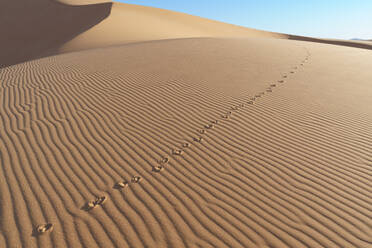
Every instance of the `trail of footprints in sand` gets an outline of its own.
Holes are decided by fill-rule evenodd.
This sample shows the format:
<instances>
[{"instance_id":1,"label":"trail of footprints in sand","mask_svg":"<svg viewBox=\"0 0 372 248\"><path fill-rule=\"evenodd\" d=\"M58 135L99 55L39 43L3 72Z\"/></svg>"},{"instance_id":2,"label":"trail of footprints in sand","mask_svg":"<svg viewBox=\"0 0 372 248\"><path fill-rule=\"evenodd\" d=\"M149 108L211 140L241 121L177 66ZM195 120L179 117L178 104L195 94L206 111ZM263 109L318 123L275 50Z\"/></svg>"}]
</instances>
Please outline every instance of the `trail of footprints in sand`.
<instances>
[{"instance_id":1,"label":"trail of footprints in sand","mask_svg":"<svg viewBox=\"0 0 372 248\"><path fill-rule=\"evenodd\" d=\"M265 90L261 92L249 97L245 102L238 105L231 106L229 111L221 115L219 119L210 121L210 123L205 124L202 129L198 129L198 135L192 138L192 142L197 143L201 143L203 140L203 135L210 131L223 120L225 121L229 119L231 115L239 110L248 106L252 106L256 101L267 93L272 93L274 88L279 84L283 84L286 80L290 74L294 74L299 68L304 66L308 61L310 57L310 52L306 49L307 54L303 61L297 66L295 66L287 73L282 75L282 78L275 83L271 83ZM160 160L156 161L156 165L152 167L152 172L156 173L160 173L164 170L166 166L170 161L172 157L177 156L182 156L185 150L191 147L192 143L185 141L180 148L174 148L171 152L171 156L163 156ZM88 212L96 208L101 206L108 200L107 196L99 196L87 202L80 209ZM133 184L138 184L142 179L142 177L136 175L131 178L130 182L123 180L115 183L112 188L118 190L125 190L123 189L128 188ZM41 234L49 233L53 231L53 223L46 223L37 226L34 231L34 235L43 235Z\"/></svg>"}]
</instances>

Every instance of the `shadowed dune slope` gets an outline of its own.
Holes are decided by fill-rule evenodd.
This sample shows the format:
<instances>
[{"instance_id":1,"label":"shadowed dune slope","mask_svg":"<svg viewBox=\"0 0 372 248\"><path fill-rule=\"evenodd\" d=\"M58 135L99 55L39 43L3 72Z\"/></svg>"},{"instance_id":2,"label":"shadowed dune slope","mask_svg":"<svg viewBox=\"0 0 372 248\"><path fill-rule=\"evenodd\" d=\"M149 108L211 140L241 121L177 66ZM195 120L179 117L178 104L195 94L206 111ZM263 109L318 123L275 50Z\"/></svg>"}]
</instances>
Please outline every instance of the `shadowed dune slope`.
<instances>
[{"instance_id":1,"label":"shadowed dune slope","mask_svg":"<svg viewBox=\"0 0 372 248\"><path fill-rule=\"evenodd\" d=\"M0 0L0 31L1 29L0 44L1 49L0 56L0 67L11 65L29 60L59 53L59 47L79 34L87 30L101 21L110 14L112 3L105 3L92 5L78 6L70 6L49 0L34 0L30 1L24 0L14 0L10 1L4 0Z\"/></svg>"},{"instance_id":2,"label":"shadowed dune slope","mask_svg":"<svg viewBox=\"0 0 372 248\"><path fill-rule=\"evenodd\" d=\"M56 247L201 247L205 248L228 247L314 247L371 247L372 243L372 96L371 69L372 53L367 50L298 41L253 38L245 39L205 39L155 41L65 54L36 60L0 69L0 247ZM53 223L53 231L35 236L36 226L46 223ZM107 201L88 211L87 203L104 195ZM115 187L116 182L129 181L129 186ZM141 181L132 180L132 176L141 176Z\"/></svg>"}]
</instances>

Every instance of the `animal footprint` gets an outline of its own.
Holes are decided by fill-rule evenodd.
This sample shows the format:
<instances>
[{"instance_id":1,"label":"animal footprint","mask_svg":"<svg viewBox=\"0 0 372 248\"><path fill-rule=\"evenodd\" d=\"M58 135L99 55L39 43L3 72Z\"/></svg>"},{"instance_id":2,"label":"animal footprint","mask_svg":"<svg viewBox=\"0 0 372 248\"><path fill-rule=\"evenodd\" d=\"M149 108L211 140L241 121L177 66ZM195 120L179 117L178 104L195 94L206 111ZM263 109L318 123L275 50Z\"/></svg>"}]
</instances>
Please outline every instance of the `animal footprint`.
<instances>
[{"instance_id":1,"label":"animal footprint","mask_svg":"<svg viewBox=\"0 0 372 248\"><path fill-rule=\"evenodd\" d=\"M182 146L185 148L189 148L191 145L191 144L186 142L186 144L185 142Z\"/></svg>"},{"instance_id":2,"label":"animal footprint","mask_svg":"<svg viewBox=\"0 0 372 248\"><path fill-rule=\"evenodd\" d=\"M39 235L43 234L47 232L52 232L53 230L53 225L52 223L48 223L46 224L42 224L36 227L36 233Z\"/></svg>"},{"instance_id":3,"label":"animal footprint","mask_svg":"<svg viewBox=\"0 0 372 248\"><path fill-rule=\"evenodd\" d=\"M248 101L247 104L254 104L254 102L252 101Z\"/></svg>"},{"instance_id":4,"label":"animal footprint","mask_svg":"<svg viewBox=\"0 0 372 248\"><path fill-rule=\"evenodd\" d=\"M94 202L95 201L91 201L87 203L83 206L83 209L87 211L91 210L97 206Z\"/></svg>"},{"instance_id":5,"label":"animal footprint","mask_svg":"<svg viewBox=\"0 0 372 248\"><path fill-rule=\"evenodd\" d=\"M229 119L229 115L222 115L221 118L225 119Z\"/></svg>"},{"instance_id":6,"label":"animal footprint","mask_svg":"<svg viewBox=\"0 0 372 248\"><path fill-rule=\"evenodd\" d=\"M120 181L122 182L117 182L114 186L114 188L119 189L120 189L124 188L128 186L128 182L124 181Z\"/></svg>"},{"instance_id":7,"label":"animal footprint","mask_svg":"<svg viewBox=\"0 0 372 248\"><path fill-rule=\"evenodd\" d=\"M197 131L200 133L203 134L207 133L206 132L206 130L202 129Z\"/></svg>"},{"instance_id":8,"label":"animal footprint","mask_svg":"<svg viewBox=\"0 0 372 248\"><path fill-rule=\"evenodd\" d=\"M212 122L212 124L218 124L218 120L215 120L210 122Z\"/></svg>"},{"instance_id":9,"label":"animal footprint","mask_svg":"<svg viewBox=\"0 0 372 248\"><path fill-rule=\"evenodd\" d=\"M172 154L175 155L182 155L183 153L183 151L182 150L178 150L174 149L173 151L172 149Z\"/></svg>"},{"instance_id":10,"label":"animal footprint","mask_svg":"<svg viewBox=\"0 0 372 248\"><path fill-rule=\"evenodd\" d=\"M102 197L97 197L95 201L95 204L98 205L102 205L106 202L107 198L106 196L100 196Z\"/></svg>"},{"instance_id":11,"label":"animal footprint","mask_svg":"<svg viewBox=\"0 0 372 248\"><path fill-rule=\"evenodd\" d=\"M105 196L100 196L102 197L97 197L96 199L85 204L86 205L82 208L85 209L87 211L91 210L99 205L103 205L103 204L107 199L107 197Z\"/></svg>"},{"instance_id":12,"label":"animal footprint","mask_svg":"<svg viewBox=\"0 0 372 248\"><path fill-rule=\"evenodd\" d=\"M163 165L156 165L158 166L153 166L152 169L153 171L159 173L157 172L161 172L164 168Z\"/></svg>"},{"instance_id":13,"label":"animal footprint","mask_svg":"<svg viewBox=\"0 0 372 248\"><path fill-rule=\"evenodd\" d=\"M276 84L271 84L270 87L276 87Z\"/></svg>"},{"instance_id":14,"label":"animal footprint","mask_svg":"<svg viewBox=\"0 0 372 248\"><path fill-rule=\"evenodd\" d=\"M211 129L215 126L213 124L209 124L204 126L206 127L204 128L209 129Z\"/></svg>"},{"instance_id":15,"label":"animal footprint","mask_svg":"<svg viewBox=\"0 0 372 248\"><path fill-rule=\"evenodd\" d=\"M198 138L194 137L193 139L196 143L197 142L201 143L203 139L202 137L196 137Z\"/></svg>"},{"instance_id":16,"label":"animal footprint","mask_svg":"<svg viewBox=\"0 0 372 248\"><path fill-rule=\"evenodd\" d=\"M139 183L141 181L141 177L139 176L133 176L131 180L132 183Z\"/></svg>"},{"instance_id":17,"label":"animal footprint","mask_svg":"<svg viewBox=\"0 0 372 248\"><path fill-rule=\"evenodd\" d=\"M266 92L272 92L272 89L267 89Z\"/></svg>"},{"instance_id":18,"label":"animal footprint","mask_svg":"<svg viewBox=\"0 0 372 248\"><path fill-rule=\"evenodd\" d=\"M167 164L169 162L169 158L167 157L163 157L162 159L157 162L160 164Z\"/></svg>"},{"instance_id":19,"label":"animal footprint","mask_svg":"<svg viewBox=\"0 0 372 248\"><path fill-rule=\"evenodd\" d=\"M279 83L284 83L284 80L278 80Z\"/></svg>"}]
</instances>

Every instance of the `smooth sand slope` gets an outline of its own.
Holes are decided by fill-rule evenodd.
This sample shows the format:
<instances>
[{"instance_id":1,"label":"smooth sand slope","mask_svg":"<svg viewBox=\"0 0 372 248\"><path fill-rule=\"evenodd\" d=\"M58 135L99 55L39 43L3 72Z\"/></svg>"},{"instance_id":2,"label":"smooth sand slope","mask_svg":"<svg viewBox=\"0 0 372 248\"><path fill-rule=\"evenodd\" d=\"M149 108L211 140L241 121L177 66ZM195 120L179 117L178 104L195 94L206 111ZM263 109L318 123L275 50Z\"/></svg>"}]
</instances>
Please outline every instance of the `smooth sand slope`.
<instances>
[{"instance_id":1,"label":"smooth sand slope","mask_svg":"<svg viewBox=\"0 0 372 248\"><path fill-rule=\"evenodd\" d=\"M288 35L262 31L220 22L186 14L167 10L136 5L119 3L113 3L109 17L91 29L81 34L61 47L61 52L67 52L90 48L104 47L140 41L157 40L180 38L203 37L265 37L288 38Z\"/></svg>"},{"instance_id":2,"label":"smooth sand slope","mask_svg":"<svg viewBox=\"0 0 372 248\"><path fill-rule=\"evenodd\" d=\"M306 42L258 38L236 39L209 39L184 39L148 42L72 53L36 60L0 69L0 159L0 247L264 247L372 247L372 92L372 52L368 50ZM53 223L53 231L37 234L37 225ZM87 203L104 196L106 201L89 210ZM122 189L114 184L125 181Z\"/></svg>"},{"instance_id":3,"label":"smooth sand slope","mask_svg":"<svg viewBox=\"0 0 372 248\"><path fill-rule=\"evenodd\" d=\"M80 0L76 1L62 0L16 0L12 1L0 0L0 29L2 33L0 40L1 53L0 60L0 67L11 65L33 59L61 53L140 41L175 38L225 36L245 37L249 36L286 37L286 35L278 34L246 28L171 11L134 5L95 0Z\"/></svg>"}]
</instances>

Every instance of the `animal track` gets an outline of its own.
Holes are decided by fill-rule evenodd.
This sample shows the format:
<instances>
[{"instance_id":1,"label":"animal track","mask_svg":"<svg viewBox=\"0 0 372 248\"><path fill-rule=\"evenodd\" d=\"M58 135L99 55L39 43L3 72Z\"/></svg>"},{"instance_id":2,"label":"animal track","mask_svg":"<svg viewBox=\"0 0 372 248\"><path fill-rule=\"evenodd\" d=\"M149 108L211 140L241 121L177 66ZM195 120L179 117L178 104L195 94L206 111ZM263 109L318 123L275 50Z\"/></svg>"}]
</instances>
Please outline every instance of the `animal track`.
<instances>
[{"instance_id":1,"label":"animal track","mask_svg":"<svg viewBox=\"0 0 372 248\"><path fill-rule=\"evenodd\" d=\"M87 211L91 210L97 206L94 204L94 201L91 201L87 203L83 206L82 210L83 209Z\"/></svg>"},{"instance_id":2,"label":"animal track","mask_svg":"<svg viewBox=\"0 0 372 248\"><path fill-rule=\"evenodd\" d=\"M212 124L208 124L204 126L206 129L211 129L215 126Z\"/></svg>"},{"instance_id":3,"label":"animal track","mask_svg":"<svg viewBox=\"0 0 372 248\"><path fill-rule=\"evenodd\" d=\"M173 155L182 155L183 154L183 150L177 149L173 149L172 152Z\"/></svg>"},{"instance_id":4,"label":"animal track","mask_svg":"<svg viewBox=\"0 0 372 248\"><path fill-rule=\"evenodd\" d=\"M117 182L114 186L115 189L121 189L127 187L128 187L129 183L125 181L120 181L122 182Z\"/></svg>"},{"instance_id":5,"label":"animal track","mask_svg":"<svg viewBox=\"0 0 372 248\"><path fill-rule=\"evenodd\" d=\"M132 183L139 183L141 181L141 177L139 176L133 176L131 180Z\"/></svg>"},{"instance_id":6,"label":"animal track","mask_svg":"<svg viewBox=\"0 0 372 248\"><path fill-rule=\"evenodd\" d=\"M97 205L102 205L106 202L107 198L106 196L103 196L96 198L95 203Z\"/></svg>"},{"instance_id":7,"label":"animal track","mask_svg":"<svg viewBox=\"0 0 372 248\"><path fill-rule=\"evenodd\" d=\"M158 166L153 166L152 170L155 172L160 172L164 169L163 165L156 165Z\"/></svg>"},{"instance_id":8,"label":"animal track","mask_svg":"<svg viewBox=\"0 0 372 248\"><path fill-rule=\"evenodd\" d=\"M37 235L40 235L48 232L52 232L53 230L53 224L51 223L45 223L47 224L42 224L38 226L37 226L35 230Z\"/></svg>"},{"instance_id":9,"label":"animal track","mask_svg":"<svg viewBox=\"0 0 372 248\"><path fill-rule=\"evenodd\" d=\"M169 162L169 158L167 157L163 157L162 159L157 162L160 164L167 164Z\"/></svg>"},{"instance_id":10,"label":"animal track","mask_svg":"<svg viewBox=\"0 0 372 248\"><path fill-rule=\"evenodd\" d=\"M185 148L189 148L191 145L191 144L186 142L186 144L185 142L182 146Z\"/></svg>"},{"instance_id":11,"label":"animal track","mask_svg":"<svg viewBox=\"0 0 372 248\"><path fill-rule=\"evenodd\" d=\"M249 98L246 102L236 105L230 107L231 111L226 112L226 114L221 115L221 118L227 120L229 119L233 112L245 107L247 105L253 105L256 100L266 94L264 92L272 92L274 87L278 87L276 83L272 83L265 91L258 93L254 96ZM102 205L106 202L107 198L106 196L100 196L93 200L86 203L82 208L83 210L90 211L98 206ZM53 224L49 223L37 226L35 230L33 231L35 235L40 235L49 232L53 232ZM152 166L152 171L156 173L161 173L164 169L165 164L169 163L170 159L169 157L163 157L157 161L159 165ZM205 125L203 129L199 129L198 131L201 135L206 134L207 130L213 129L215 125L219 123L219 120L214 120L210 123ZM129 186L129 183L126 181L121 181L114 184L113 188L118 189L123 189ZM293 67L289 73L294 74L295 70L299 69L299 66L304 66L308 60L310 55L307 50L308 56L297 66ZM172 149L172 155L178 156L182 155L184 151L181 149ZM143 179L139 176L132 176L130 183L138 183ZM204 139L202 137L198 136L191 139L195 142L201 143ZM280 83L284 83L284 79L288 78L288 74L284 74L281 79L276 82ZM183 148L189 148L192 144L188 142L184 142L182 145Z\"/></svg>"},{"instance_id":12,"label":"animal track","mask_svg":"<svg viewBox=\"0 0 372 248\"><path fill-rule=\"evenodd\" d=\"M102 205L106 202L107 198L106 196L100 196L102 197L97 197L95 200L91 201L90 201L83 206L83 209L87 211L91 210L100 205Z\"/></svg>"},{"instance_id":13,"label":"animal track","mask_svg":"<svg viewBox=\"0 0 372 248\"><path fill-rule=\"evenodd\" d=\"M256 100L261 97L265 95L266 92L273 92L273 88L278 86L276 83L272 83L265 91L258 93L254 96L249 98L247 102L239 104L240 105L231 106L229 111L227 113L220 116L222 120L223 119L228 120L231 115L232 115L232 111L236 111L246 106L246 104L253 105ZM154 172L161 172L164 168L164 164L169 163L169 157L165 157L158 161L159 165L151 167ZM206 134L207 130L213 129L214 125L218 124L218 120L214 120L204 126L204 129L199 129L198 131L201 135ZM293 75L298 68L299 70L299 66L304 66L304 64L308 59L311 54L307 51L308 56L297 66L292 67L292 70L288 72ZM178 156L183 154L183 149L172 149L172 155ZM288 78L288 74L284 74L277 82L281 84L285 82L284 79ZM193 140L195 142L201 143L204 138L200 137L194 137ZM142 178L138 177L133 177L132 180L133 183L137 183ZM182 144L182 148L186 148L190 147L190 143L186 142Z\"/></svg>"}]
</instances>

